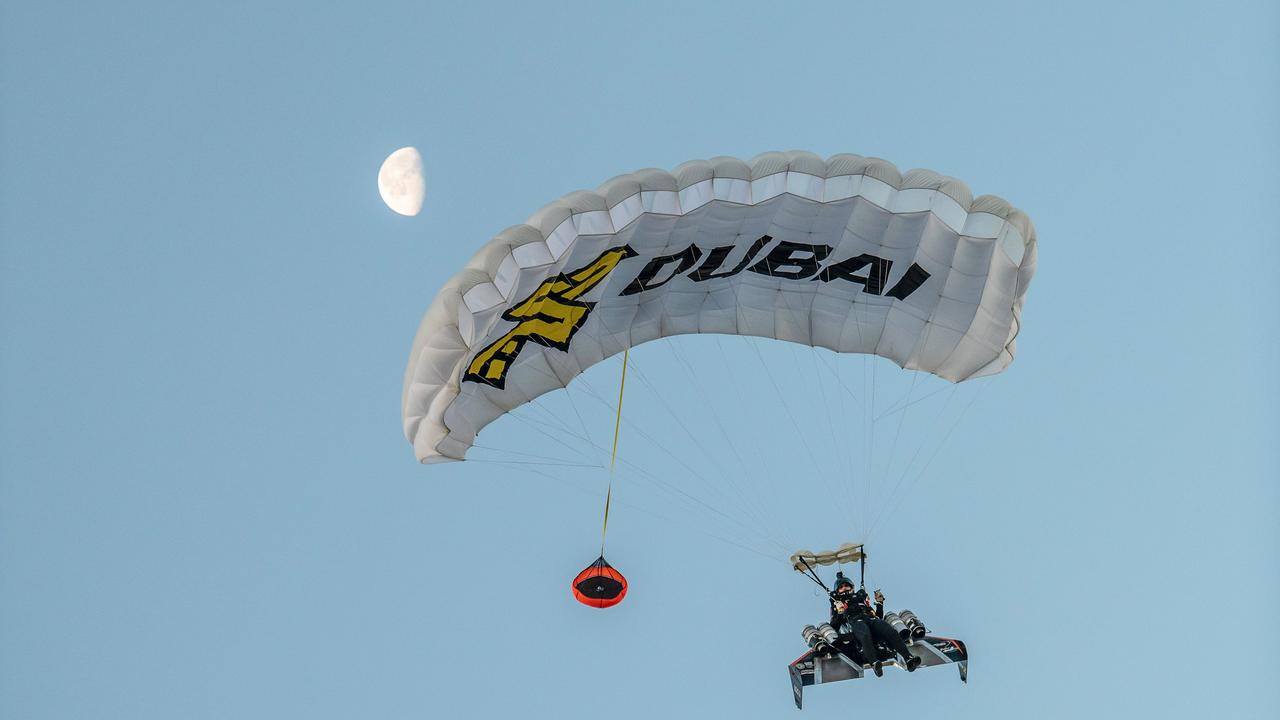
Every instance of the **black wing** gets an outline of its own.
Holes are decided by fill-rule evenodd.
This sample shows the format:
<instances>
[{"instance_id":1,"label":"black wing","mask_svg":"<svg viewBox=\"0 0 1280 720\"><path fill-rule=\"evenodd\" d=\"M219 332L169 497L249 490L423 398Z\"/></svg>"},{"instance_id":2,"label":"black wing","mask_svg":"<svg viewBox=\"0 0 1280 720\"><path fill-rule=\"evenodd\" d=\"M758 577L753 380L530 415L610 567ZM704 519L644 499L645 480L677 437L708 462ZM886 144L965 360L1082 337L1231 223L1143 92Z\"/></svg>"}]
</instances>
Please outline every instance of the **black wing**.
<instances>
[{"instance_id":1,"label":"black wing","mask_svg":"<svg viewBox=\"0 0 1280 720\"><path fill-rule=\"evenodd\" d=\"M861 678L871 666L864 666L838 651L823 655L811 650L790 664L789 671L796 708L802 708L803 687L812 685ZM952 663L957 664L962 682L967 682L967 649L962 641L934 636L927 636L908 645L913 654L921 658L921 667L929 667ZM897 665L896 661L885 661L886 665L892 664Z\"/></svg>"}]
</instances>

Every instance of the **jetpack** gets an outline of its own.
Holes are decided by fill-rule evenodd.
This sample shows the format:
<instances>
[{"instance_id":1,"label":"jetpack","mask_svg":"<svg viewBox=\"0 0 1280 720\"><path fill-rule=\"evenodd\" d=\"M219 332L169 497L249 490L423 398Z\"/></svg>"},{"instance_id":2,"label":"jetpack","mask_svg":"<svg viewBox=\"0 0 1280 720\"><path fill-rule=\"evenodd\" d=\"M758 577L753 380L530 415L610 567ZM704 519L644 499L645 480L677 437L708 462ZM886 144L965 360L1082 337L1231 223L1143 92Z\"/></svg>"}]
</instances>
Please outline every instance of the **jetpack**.
<instances>
[{"instance_id":1,"label":"jetpack","mask_svg":"<svg viewBox=\"0 0 1280 720\"><path fill-rule=\"evenodd\" d=\"M860 662L841 650L848 644L830 624L825 622L817 626L808 625L801 632L809 649L788 666L796 708L802 708L803 688L807 686L860 678L874 666ZM959 640L931 635L921 620L910 609L885 613L882 619L897 631L912 654L920 659L920 667L930 667L947 664L956 664L962 682L967 682L968 653L965 644ZM833 551L817 553L803 549L790 557L793 567L827 591L831 591L816 572L815 566L858 563L860 572L859 585L865 590L865 568L867 556L863 545L846 543ZM878 642L877 651L882 666L900 666L900 661L892 650Z\"/></svg>"}]
</instances>

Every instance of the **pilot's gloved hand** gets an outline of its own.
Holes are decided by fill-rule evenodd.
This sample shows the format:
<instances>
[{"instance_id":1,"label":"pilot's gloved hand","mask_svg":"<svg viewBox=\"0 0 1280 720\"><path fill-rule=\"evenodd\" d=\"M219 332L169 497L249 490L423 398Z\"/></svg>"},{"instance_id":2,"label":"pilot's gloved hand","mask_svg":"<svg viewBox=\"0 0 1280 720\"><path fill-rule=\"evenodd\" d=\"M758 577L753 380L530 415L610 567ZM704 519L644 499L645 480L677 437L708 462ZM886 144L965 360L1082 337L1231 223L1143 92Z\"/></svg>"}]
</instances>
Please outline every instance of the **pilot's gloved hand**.
<instances>
[{"instance_id":1,"label":"pilot's gloved hand","mask_svg":"<svg viewBox=\"0 0 1280 720\"><path fill-rule=\"evenodd\" d=\"M884 603L885 599L883 594L879 588L874 591L874 598L877 603Z\"/></svg>"}]
</instances>

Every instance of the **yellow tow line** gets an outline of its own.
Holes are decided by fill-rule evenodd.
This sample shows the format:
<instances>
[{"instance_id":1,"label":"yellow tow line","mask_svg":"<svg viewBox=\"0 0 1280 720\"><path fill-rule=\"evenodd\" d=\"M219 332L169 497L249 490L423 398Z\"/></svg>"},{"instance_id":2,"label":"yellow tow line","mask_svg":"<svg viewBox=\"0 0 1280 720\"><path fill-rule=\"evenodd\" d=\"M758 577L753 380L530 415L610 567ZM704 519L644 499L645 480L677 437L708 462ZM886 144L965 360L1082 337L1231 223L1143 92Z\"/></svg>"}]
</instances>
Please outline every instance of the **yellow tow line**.
<instances>
[{"instance_id":1,"label":"yellow tow line","mask_svg":"<svg viewBox=\"0 0 1280 720\"><path fill-rule=\"evenodd\" d=\"M618 399L610 467L609 472L609 482L604 511L604 515L602 528L601 557L603 557L611 497L613 476L616 459L620 426L623 396L629 356L629 348L624 351L624 357Z\"/></svg>"}]
</instances>

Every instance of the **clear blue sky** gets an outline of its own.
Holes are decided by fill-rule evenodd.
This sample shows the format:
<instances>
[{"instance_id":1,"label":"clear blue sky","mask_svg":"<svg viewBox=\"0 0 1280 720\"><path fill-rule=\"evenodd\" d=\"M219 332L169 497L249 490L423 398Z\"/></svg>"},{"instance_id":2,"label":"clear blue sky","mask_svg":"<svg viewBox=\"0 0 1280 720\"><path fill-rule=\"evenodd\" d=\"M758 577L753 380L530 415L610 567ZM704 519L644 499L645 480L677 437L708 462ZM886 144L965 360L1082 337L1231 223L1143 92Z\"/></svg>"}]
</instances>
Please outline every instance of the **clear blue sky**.
<instances>
[{"instance_id":1,"label":"clear blue sky","mask_svg":"<svg viewBox=\"0 0 1280 720\"><path fill-rule=\"evenodd\" d=\"M1280 289L1275 207L1280 191L1280 10L1274 3L994 4L983 3L661 4L392 3L303 9L299 3L15 2L0 5L0 718L146 718L791 717L786 664L801 652L798 626L822 614L823 601L784 565L711 539L693 511L665 520L629 507L661 510L664 496L623 476L608 554L632 579L632 595L614 611L590 611L569 600L567 580L594 556L604 478L599 470L558 481L492 464L419 467L399 429L403 366L419 318L437 289L486 239L559 195L644 166L671 167L687 159L791 149L868 154L957 176L1028 211L1038 227L1041 254L1014 366L988 386L874 543L873 583L942 632L967 640L974 657L969 686L944 669L812 689L805 716L1009 718L1278 716L1279 604ZM788 517L798 502L826 517L824 487L793 447L770 450L751 477ZM422 149L430 194L419 218L396 217L379 202L374 180L381 158L403 144ZM624 458L701 493L672 456L646 450L624 427ZM628 388L629 419L661 425L666 416L642 383ZM786 534L814 547L839 542L843 527L790 521ZM657 384L680 377L655 346L636 353L636 366ZM726 415L730 433L751 439L749 419L778 409L765 400ZM712 344L684 344L690 363L713 366ZM604 363L590 381L610 393L618 364ZM742 362L742 382L769 383L758 363ZM518 422L493 431L518 443Z\"/></svg>"}]
</instances>

